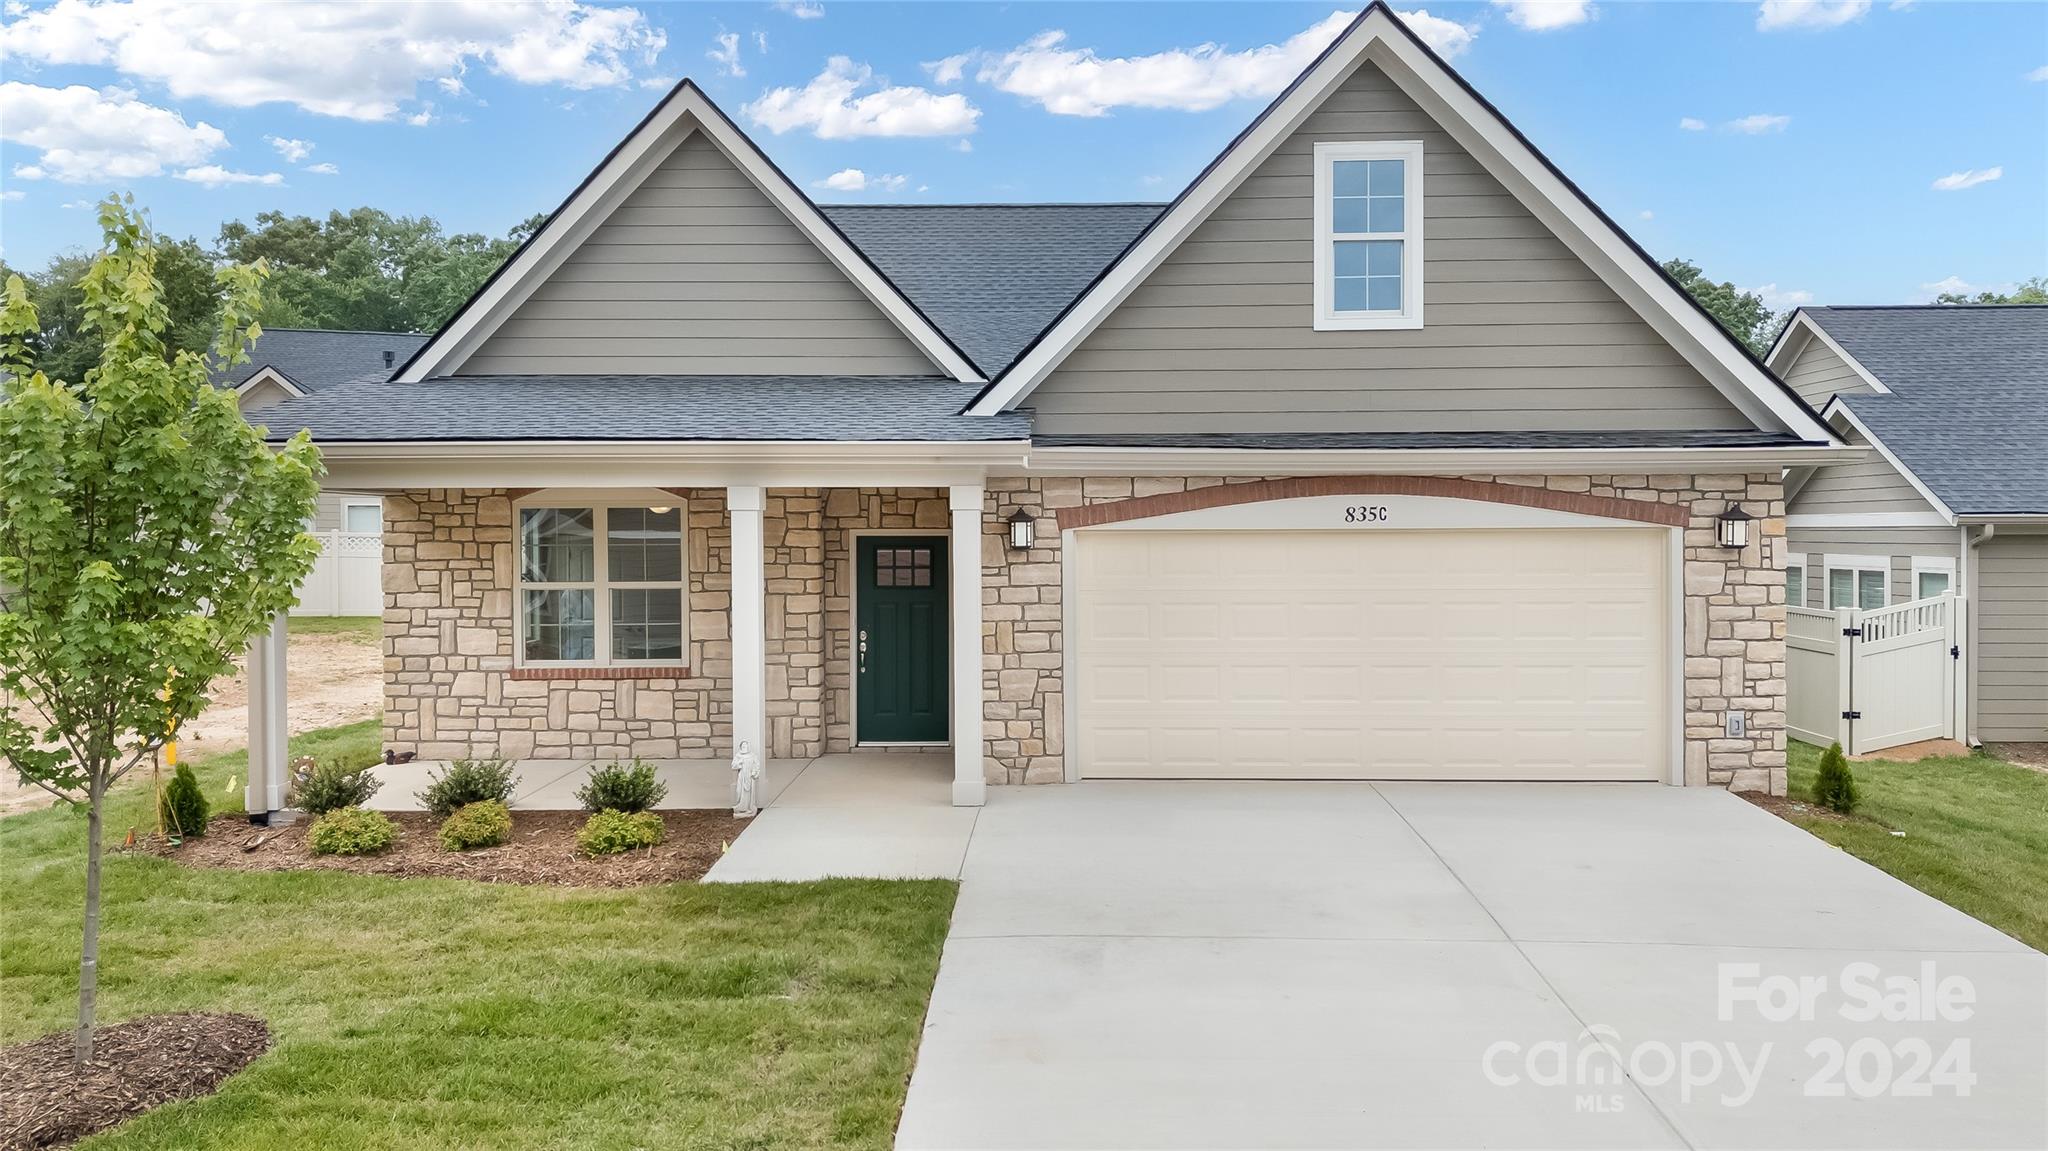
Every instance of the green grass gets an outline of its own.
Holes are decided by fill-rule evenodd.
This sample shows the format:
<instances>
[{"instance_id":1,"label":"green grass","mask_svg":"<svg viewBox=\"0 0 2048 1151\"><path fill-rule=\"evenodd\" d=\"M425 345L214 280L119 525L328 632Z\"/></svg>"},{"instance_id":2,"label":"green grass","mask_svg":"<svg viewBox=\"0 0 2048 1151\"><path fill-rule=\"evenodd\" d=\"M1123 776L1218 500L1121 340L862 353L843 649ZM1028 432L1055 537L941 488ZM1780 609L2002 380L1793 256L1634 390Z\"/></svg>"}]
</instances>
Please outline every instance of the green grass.
<instances>
[{"instance_id":1,"label":"green grass","mask_svg":"<svg viewBox=\"0 0 2048 1151\"><path fill-rule=\"evenodd\" d=\"M100 1018L105 1022L162 1010L230 1010L260 1015L272 1025L277 1046L214 1096L161 1108L83 1145L90 1148L638 1148L888 1147L891 1140L956 890L950 882L837 881L802 885L665 886L613 892L364 877L331 872L245 873L191 869L154 859L111 855L106 864ZM0 819L0 1043L68 1027L75 1003L85 824L81 815L55 808ZM375 750L374 721L295 738L294 754ZM197 765L215 809L240 809L242 753ZM110 799L109 840L149 820L149 795L137 788Z\"/></svg>"},{"instance_id":2,"label":"green grass","mask_svg":"<svg viewBox=\"0 0 2048 1151\"><path fill-rule=\"evenodd\" d=\"M371 643L380 642L382 635L382 618L377 616L291 616L288 620L288 635L304 636L343 635Z\"/></svg>"},{"instance_id":3,"label":"green grass","mask_svg":"<svg viewBox=\"0 0 2048 1151\"><path fill-rule=\"evenodd\" d=\"M2033 946L2048 951L2048 776L1986 756L1929 758L1911 763L1876 760L1851 763L1860 796L1855 816L1847 822L1818 819L1795 819L1802 827L1909 884ZM1789 756L1790 793L1809 801L1821 749L1793 741Z\"/></svg>"}]
</instances>

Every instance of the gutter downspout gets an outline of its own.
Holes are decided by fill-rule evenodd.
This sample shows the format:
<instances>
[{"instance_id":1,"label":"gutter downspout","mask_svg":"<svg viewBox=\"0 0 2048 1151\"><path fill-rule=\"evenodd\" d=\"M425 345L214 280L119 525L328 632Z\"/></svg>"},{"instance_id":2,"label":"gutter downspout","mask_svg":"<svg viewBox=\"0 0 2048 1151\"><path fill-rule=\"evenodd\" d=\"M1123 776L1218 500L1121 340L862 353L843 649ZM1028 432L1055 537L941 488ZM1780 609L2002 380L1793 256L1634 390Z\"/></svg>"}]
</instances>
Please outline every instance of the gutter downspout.
<instances>
[{"instance_id":1,"label":"gutter downspout","mask_svg":"<svg viewBox=\"0 0 2048 1151\"><path fill-rule=\"evenodd\" d=\"M1970 561L1972 550L1995 537L1997 524L1983 524L1979 534L1972 538L1969 525L1959 525L1960 543L1958 566L1958 581L1964 595L1972 604L1967 624L1969 630L1966 646L1969 658L1963 671L1966 677L1967 705L1965 716L1965 743L1972 748L1982 748L1981 741L1976 738L1976 722L1977 698L1975 676L1977 661L1977 615L1969 581L1972 568Z\"/></svg>"}]
</instances>

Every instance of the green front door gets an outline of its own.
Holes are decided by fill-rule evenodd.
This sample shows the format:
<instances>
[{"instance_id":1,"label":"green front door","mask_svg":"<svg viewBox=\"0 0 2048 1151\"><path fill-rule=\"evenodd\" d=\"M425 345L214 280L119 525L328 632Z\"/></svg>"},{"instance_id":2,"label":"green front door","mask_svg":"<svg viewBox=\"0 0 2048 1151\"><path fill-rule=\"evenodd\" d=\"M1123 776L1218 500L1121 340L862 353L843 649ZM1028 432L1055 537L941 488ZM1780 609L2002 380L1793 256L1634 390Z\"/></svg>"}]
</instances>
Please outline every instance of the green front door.
<instances>
[{"instance_id":1,"label":"green front door","mask_svg":"<svg viewBox=\"0 0 2048 1151\"><path fill-rule=\"evenodd\" d=\"M857 741L865 743L945 742L948 735L948 660L947 541L945 537L859 537L857 552L858 577L855 652L857 687Z\"/></svg>"}]
</instances>

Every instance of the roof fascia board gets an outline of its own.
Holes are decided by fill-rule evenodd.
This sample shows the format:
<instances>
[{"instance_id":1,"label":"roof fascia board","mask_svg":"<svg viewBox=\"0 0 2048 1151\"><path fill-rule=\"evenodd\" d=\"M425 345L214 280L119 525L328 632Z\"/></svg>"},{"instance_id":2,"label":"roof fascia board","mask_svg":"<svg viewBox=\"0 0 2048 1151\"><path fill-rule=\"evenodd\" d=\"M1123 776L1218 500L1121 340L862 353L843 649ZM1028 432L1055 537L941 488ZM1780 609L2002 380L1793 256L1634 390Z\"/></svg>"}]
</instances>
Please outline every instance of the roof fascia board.
<instances>
[{"instance_id":1,"label":"roof fascia board","mask_svg":"<svg viewBox=\"0 0 2048 1151\"><path fill-rule=\"evenodd\" d=\"M1782 375L1782 368L1791 363L1810 341L1816 339L1848 365L1855 374L1878 394L1891 394L1891 390L1802 310L1797 313L1768 355L1765 363ZM1796 348L1789 347L1789 337L1794 328L1802 329L1806 337ZM1778 361L1781 353L1785 356L1783 364Z\"/></svg>"},{"instance_id":2,"label":"roof fascia board","mask_svg":"<svg viewBox=\"0 0 2048 1151\"><path fill-rule=\"evenodd\" d=\"M1923 499L1941 515L1946 523L1952 525L1956 523L1956 515L1946 503L1933 493L1909 467L1844 403L1838 395L1830 400L1822 415L1828 419L1842 418L1874 448L1888 465L1906 480Z\"/></svg>"},{"instance_id":3,"label":"roof fascia board","mask_svg":"<svg viewBox=\"0 0 2048 1151\"><path fill-rule=\"evenodd\" d=\"M736 485L780 487L904 486L939 487L980 482L994 470L1014 475L1022 471L1029 444L1020 441L863 443L690 441L615 443L579 441L322 443L327 487L384 490L426 487L588 487L599 486L722 487Z\"/></svg>"},{"instance_id":4,"label":"roof fascia board","mask_svg":"<svg viewBox=\"0 0 2048 1151\"><path fill-rule=\"evenodd\" d=\"M1004 410L1022 399L1212 211L1362 60L1371 59L1477 158L1740 410L1759 425L1817 440L1833 435L1799 398L1735 346L1731 338L1520 137L1375 0L1329 51L1248 135L1242 138L1154 228L1085 297L968 409L977 415Z\"/></svg>"},{"instance_id":5,"label":"roof fascia board","mask_svg":"<svg viewBox=\"0 0 2048 1151\"><path fill-rule=\"evenodd\" d=\"M294 397L305 397L308 393L283 373L271 365L264 365L235 388L235 392L238 397L245 394L258 385L266 382L276 384Z\"/></svg>"},{"instance_id":6,"label":"roof fascia board","mask_svg":"<svg viewBox=\"0 0 2048 1151\"><path fill-rule=\"evenodd\" d=\"M1561 449L1233 449L1050 447L1032 449L1028 465L1033 475L1173 475L1470 474L1480 472L1499 474L1665 473L1767 471L1790 466L1853 463L1868 457L1865 449L1843 445L1813 444L1740 448Z\"/></svg>"},{"instance_id":7,"label":"roof fascia board","mask_svg":"<svg viewBox=\"0 0 2048 1151\"><path fill-rule=\"evenodd\" d=\"M759 187L775 204L936 366L957 381L979 383L983 375L820 211L696 86L686 79L621 142L540 228L394 376L396 382L412 383L453 372L612 212L691 131L700 132Z\"/></svg>"}]
</instances>

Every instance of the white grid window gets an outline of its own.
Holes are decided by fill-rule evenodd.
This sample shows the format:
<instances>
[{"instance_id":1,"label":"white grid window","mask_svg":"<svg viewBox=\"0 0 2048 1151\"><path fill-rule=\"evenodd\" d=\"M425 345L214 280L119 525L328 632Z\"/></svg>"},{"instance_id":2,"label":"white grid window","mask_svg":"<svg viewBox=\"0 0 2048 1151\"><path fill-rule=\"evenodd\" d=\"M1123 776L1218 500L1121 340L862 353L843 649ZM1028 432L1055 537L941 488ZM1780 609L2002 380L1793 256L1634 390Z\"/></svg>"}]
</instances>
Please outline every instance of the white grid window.
<instances>
[{"instance_id":1,"label":"white grid window","mask_svg":"<svg viewBox=\"0 0 2048 1151\"><path fill-rule=\"evenodd\" d=\"M518 652L522 666L600 666L677 665L684 662L687 634L684 508L673 504L552 504L519 508Z\"/></svg>"},{"instance_id":2,"label":"white grid window","mask_svg":"<svg viewBox=\"0 0 2048 1151\"><path fill-rule=\"evenodd\" d=\"M1888 603L1889 557L1828 555L1826 559L1826 606L1832 610L1851 608L1862 610L1872 610L1885 607Z\"/></svg>"},{"instance_id":3,"label":"white grid window","mask_svg":"<svg viewBox=\"0 0 2048 1151\"><path fill-rule=\"evenodd\" d=\"M1423 147L1420 141L1322 143L1315 146L1315 327L1319 330L1418 328L1422 326Z\"/></svg>"}]
</instances>

